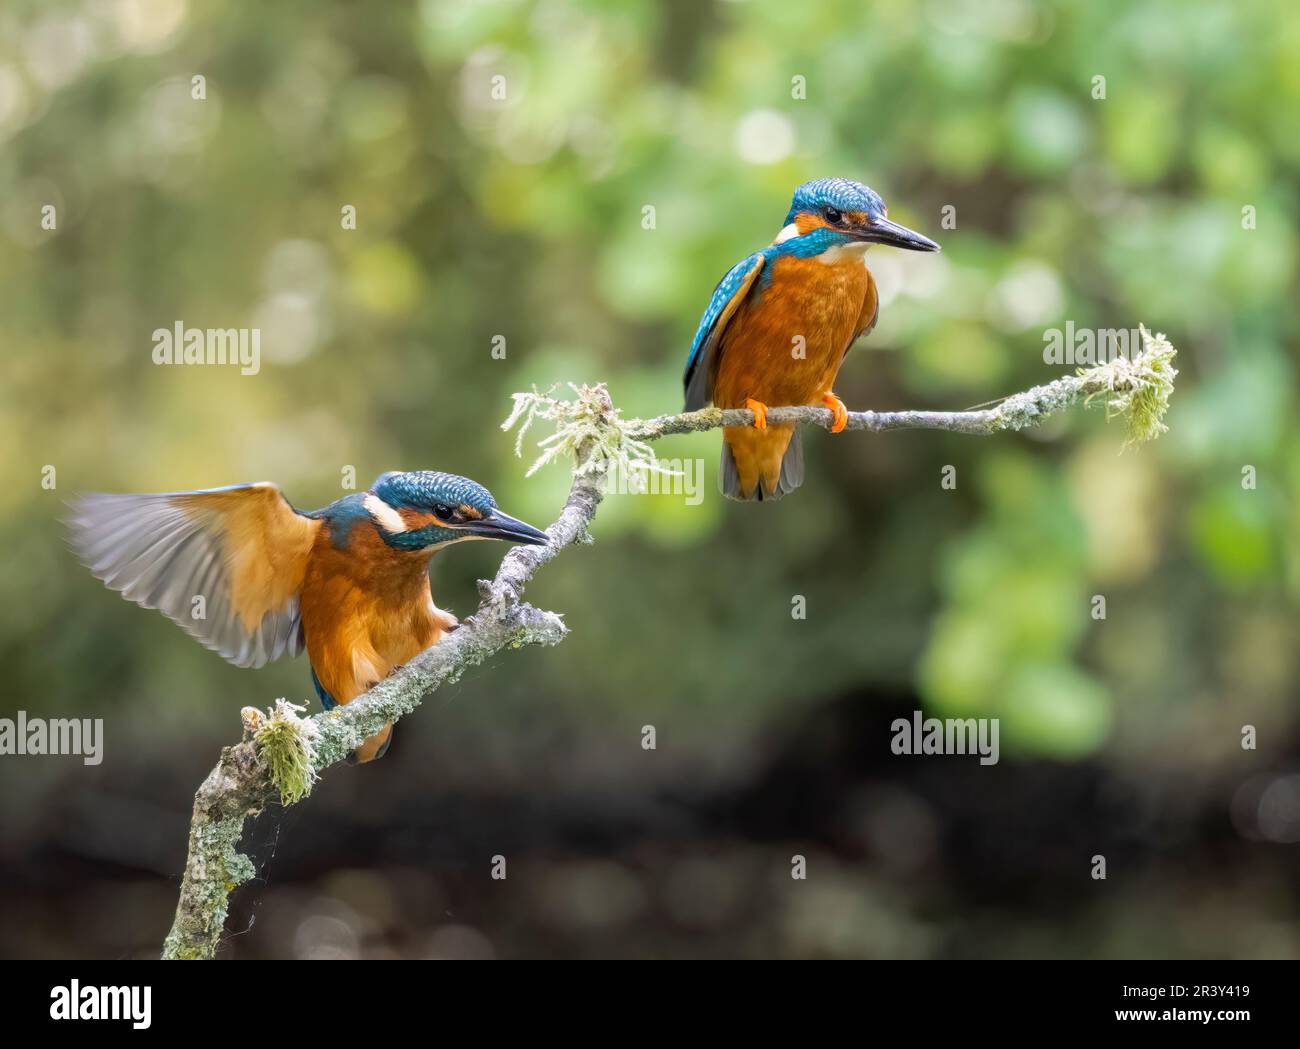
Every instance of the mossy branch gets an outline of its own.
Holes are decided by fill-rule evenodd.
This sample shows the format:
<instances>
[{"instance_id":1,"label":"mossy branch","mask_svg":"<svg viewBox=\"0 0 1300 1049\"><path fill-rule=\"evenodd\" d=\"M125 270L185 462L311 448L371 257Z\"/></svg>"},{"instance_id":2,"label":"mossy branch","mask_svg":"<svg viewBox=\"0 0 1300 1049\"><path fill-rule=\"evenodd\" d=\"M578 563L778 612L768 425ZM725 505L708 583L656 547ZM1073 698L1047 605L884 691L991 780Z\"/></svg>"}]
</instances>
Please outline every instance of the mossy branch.
<instances>
[{"instance_id":1,"label":"mossy branch","mask_svg":"<svg viewBox=\"0 0 1300 1049\"><path fill-rule=\"evenodd\" d=\"M754 423L749 409L715 409L625 421L603 385L571 387L575 398L566 400L536 391L514 395L514 408L502 429L518 428L515 450L522 455L524 436L536 421L549 422L554 431L538 443L541 453L528 472L567 456L573 460L572 484L564 508L548 530L549 545L511 547L492 581L479 581L480 607L462 625L356 700L309 718L299 717L300 708L280 699L268 715L244 707L245 741L227 748L196 794L187 859L175 920L163 949L164 959L213 958L223 930L230 891L254 875L253 863L238 848L247 821L278 799L287 806L307 797L317 777L387 723L399 721L436 690L503 649L558 644L568 633L559 615L525 604L522 594L537 569L571 544L584 542L602 496L604 475L611 469L663 471L650 443L669 435ZM1011 396L989 409L959 412L849 412L848 429L874 431L926 428L982 435L1034 426L1080 401L1104 400L1108 419L1123 418L1128 425L1127 445L1150 440L1166 430L1163 420L1173 388L1175 350L1163 336L1141 329L1144 349L1132 360L1120 358ZM772 407L767 414L769 423L806 423L831 428L831 411L816 407Z\"/></svg>"},{"instance_id":2,"label":"mossy branch","mask_svg":"<svg viewBox=\"0 0 1300 1049\"><path fill-rule=\"evenodd\" d=\"M313 721L297 716L306 709L279 698L269 718L261 719L254 735L255 742L281 800L286 806L294 804L309 794L318 775L316 767L316 745L320 732ZM249 710L258 715L254 708L246 708L244 713L246 727L250 719Z\"/></svg>"},{"instance_id":3,"label":"mossy branch","mask_svg":"<svg viewBox=\"0 0 1300 1049\"><path fill-rule=\"evenodd\" d=\"M1163 421L1177 372L1173 364L1177 351L1162 334L1153 334L1141 326L1142 350L1132 358L1121 357L1005 398L991 408L963 411L848 412L847 430L883 431L930 428L978 436L1033 427L1082 401L1087 405L1099 397L1105 402L1107 420L1122 419L1127 424L1125 447L1151 440L1167 429ZM551 423L554 431L537 444L543 452L528 470L530 474L562 453L580 446L590 449L590 459L582 465L587 472L603 471L611 465L623 470L662 470L649 443L667 436L734 426L752 426L755 417L750 409L723 409L715 407L646 419L625 419L611 405L603 384L594 387L570 386L576 396L571 400L556 399L550 392L516 393L514 410L503 425L506 430L522 422L516 436L516 451L522 455L524 434L537 419ZM812 424L829 430L835 417L828 408L805 406L768 407L767 423Z\"/></svg>"},{"instance_id":4,"label":"mossy branch","mask_svg":"<svg viewBox=\"0 0 1300 1049\"><path fill-rule=\"evenodd\" d=\"M493 580L480 580L478 610L434 645L354 701L308 718L299 717L300 708L280 699L268 716L252 707L243 708L244 741L226 749L195 795L188 852L175 919L162 951L163 959L211 959L216 953L228 911L229 893L255 874L252 861L238 849L247 822L276 801L289 805L308 795L317 777L387 723L395 722L418 707L429 695L502 650L560 643L568 632L560 616L523 602L524 590L536 571L570 544L588 541L587 528L604 493L591 475L575 472L569 496L556 521L547 530L547 546L516 546L507 551ZM591 458L589 449L577 447L579 462Z\"/></svg>"}]
</instances>

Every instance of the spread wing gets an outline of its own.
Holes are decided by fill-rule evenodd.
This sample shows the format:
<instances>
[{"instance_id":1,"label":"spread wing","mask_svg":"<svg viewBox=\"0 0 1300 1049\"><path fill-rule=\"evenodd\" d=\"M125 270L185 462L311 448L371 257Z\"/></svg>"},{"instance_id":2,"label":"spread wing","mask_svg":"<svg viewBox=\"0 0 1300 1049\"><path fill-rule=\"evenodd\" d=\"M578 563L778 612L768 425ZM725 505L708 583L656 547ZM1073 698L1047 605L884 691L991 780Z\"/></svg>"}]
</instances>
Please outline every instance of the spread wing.
<instances>
[{"instance_id":1,"label":"spread wing","mask_svg":"<svg viewBox=\"0 0 1300 1049\"><path fill-rule=\"evenodd\" d=\"M693 342L684 377L685 409L689 411L705 407L711 399L722 337L727 324L748 293L763 268L765 257L762 252L757 252L733 266L716 286L701 321Z\"/></svg>"},{"instance_id":2,"label":"spread wing","mask_svg":"<svg viewBox=\"0 0 1300 1049\"><path fill-rule=\"evenodd\" d=\"M155 494L88 494L73 501L70 526L74 548L92 573L110 588L143 607L158 609L207 647L239 667L259 667L285 654L296 655L303 645L298 601L308 557L321 522L295 511L275 484L263 482L201 491Z\"/></svg>"}]
</instances>

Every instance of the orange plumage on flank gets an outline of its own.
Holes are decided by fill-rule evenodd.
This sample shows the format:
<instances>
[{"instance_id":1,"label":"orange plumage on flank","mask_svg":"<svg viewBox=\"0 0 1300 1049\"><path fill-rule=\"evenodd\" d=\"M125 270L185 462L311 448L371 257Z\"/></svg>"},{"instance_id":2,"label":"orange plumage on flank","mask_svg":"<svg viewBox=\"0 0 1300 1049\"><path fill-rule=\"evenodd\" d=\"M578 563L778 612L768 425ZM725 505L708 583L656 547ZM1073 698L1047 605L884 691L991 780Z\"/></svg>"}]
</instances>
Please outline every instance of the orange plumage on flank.
<instances>
[{"instance_id":1,"label":"orange plumage on flank","mask_svg":"<svg viewBox=\"0 0 1300 1049\"><path fill-rule=\"evenodd\" d=\"M346 547L337 548L326 530L319 530L305 574L300 601L303 623L330 623L329 629L306 632L308 659L322 691L339 704L346 704L438 640L458 624L455 615L435 607L427 573L434 549L394 551L373 528L352 529ZM358 761L365 762L381 755L387 748L392 728L388 725L354 752Z\"/></svg>"},{"instance_id":2,"label":"orange plumage on flank","mask_svg":"<svg viewBox=\"0 0 1300 1049\"><path fill-rule=\"evenodd\" d=\"M936 243L889 220L882 200L869 188L845 179L825 179L799 186L784 227L772 244L734 266L716 288L696 334L685 377L687 411L711 403L723 408L750 408L756 415L754 427L726 427L720 483L724 495L743 500L776 499L801 485L804 471L800 434L790 425L767 425L767 406L826 405L835 414L833 433L844 429L848 412L833 390L835 379L852 343L874 325L878 309L877 288L864 260L868 246L876 242L922 251L939 250Z\"/></svg>"}]
</instances>

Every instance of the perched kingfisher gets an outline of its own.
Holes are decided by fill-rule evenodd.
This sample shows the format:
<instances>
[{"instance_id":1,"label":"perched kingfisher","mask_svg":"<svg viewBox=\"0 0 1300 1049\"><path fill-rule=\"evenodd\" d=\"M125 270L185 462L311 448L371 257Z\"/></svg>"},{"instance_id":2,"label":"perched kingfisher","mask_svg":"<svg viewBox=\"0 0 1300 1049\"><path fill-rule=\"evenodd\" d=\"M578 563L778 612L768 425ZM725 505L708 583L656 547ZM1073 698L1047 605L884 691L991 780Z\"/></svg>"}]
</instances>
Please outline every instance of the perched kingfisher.
<instances>
[{"instance_id":1,"label":"perched kingfisher","mask_svg":"<svg viewBox=\"0 0 1300 1049\"><path fill-rule=\"evenodd\" d=\"M927 252L941 250L937 243L888 219L886 205L877 193L854 180L832 178L810 181L796 188L784 226L770 245L734 265L716 286L696 332L684 376L686 411L702 408L711 402L721 408L749 408L756 414L753 427L725 427L720 480L722 494L738 500L774 500L796 489L803 482L804 466L800 433L792 425L766 425L767 406L826 405L836 416L831 432L839 432L847 424L847 410L831 387L853 341L873 327L879 310L875 284L865 262L866 249L874 243Z\"/></svg>"},{"instance_id":2,"label":"perched kingfisher","mask_svg":"<svg viewBox=\"0 0 1300 1049\"><path fill-rule=\"evenodd\" d=\"M142 607L158 609L203 644L237 666L252 668L307 649L314 685L326 710L351 701L457 626L456 616L434 605L427 572L432 555L445 546L471 539L498 539L545 546L547 534L500 511L488 489L471 480L447 472L384 472L365 493L351 494L320 510L296 511L274 483L264 482L188 492L149 494L89 494L74 500L71 526L75 548L96 578ZM391 741L391 723L356 750L355 760L366 763L384 755Z\"/></svg>"}]
</instances>

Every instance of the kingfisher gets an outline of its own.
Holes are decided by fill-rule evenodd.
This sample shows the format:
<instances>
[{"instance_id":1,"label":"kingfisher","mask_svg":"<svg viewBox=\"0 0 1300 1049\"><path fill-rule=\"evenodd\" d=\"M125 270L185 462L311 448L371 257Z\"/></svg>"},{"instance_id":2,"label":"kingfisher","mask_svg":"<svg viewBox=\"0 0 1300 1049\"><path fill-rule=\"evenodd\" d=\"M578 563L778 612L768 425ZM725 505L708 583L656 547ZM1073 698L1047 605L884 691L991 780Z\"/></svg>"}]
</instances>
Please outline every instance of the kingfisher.
<instances>
[{"instance_id":1,"label":"kingfisher","mask_svg":"<svg viewBox=\"0 0 1300 1049\"><path fill-rule=\"evenodd\" d=\"M775 500L800 487L805 473L800 433L793 425L767 425L767 406L825 405L834 413L832 432L838 433L847 425L848 411L832 387L846 354L858 337L872 329L878 314L878 294L864 255L871 244L884 244L915 251L939 251L938 243L889 219L882 197L864 184L841 177L808 181L796 189L782 229L771 244L734 265L715 287L695 335L684 375L685 407L690 412L712 403L721 408L749 408L756 416L752 427L725 427L719 485L724 496L739 500Z\"/></svg>"},{"instance_id":2,"label":"kingfisher","mask_svg":"<svg viewBox=\"0 0 1300 1049\"><path fill-rule=\"evenodd\" d=\"M366 492L351 494L315 511L297 511L273 482L260 482L204 490L151 494L86 494L73 501L70 525L74 548L96 578L134 603L161 611L198 641L238 667L255 668L286 655L307 651L313 684L326 711L355 698L459 625L455 615L434 605L427 572L433 554L448 546L471 539L497 539L532 545L547 545L546 533L501 511L485 486L444 471L384 472ZM352 757L358 763L381 758L391 744L392 724L365 740Z\"/></svg>"}]
</instances>

